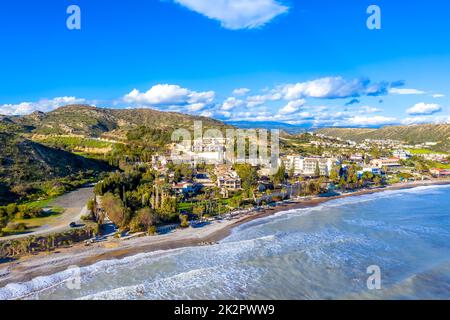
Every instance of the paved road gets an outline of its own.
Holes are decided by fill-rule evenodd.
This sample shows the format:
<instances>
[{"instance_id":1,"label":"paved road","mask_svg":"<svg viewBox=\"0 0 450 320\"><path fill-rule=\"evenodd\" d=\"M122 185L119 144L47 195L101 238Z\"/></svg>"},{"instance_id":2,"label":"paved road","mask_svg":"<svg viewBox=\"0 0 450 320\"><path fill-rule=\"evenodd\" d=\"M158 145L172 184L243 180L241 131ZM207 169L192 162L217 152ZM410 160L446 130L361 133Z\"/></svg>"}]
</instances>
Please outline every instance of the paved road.
<instances>
[{"instance_id":1,"label":"paved road","mask_svg":"<svg viewBox=\"0 0 450 320\"><path fill-rule=\"evenodd\" d=\"M81 216L87 214L88 210L86 205L88 200L94 197L93 187L87 187L85 188L81 188L61 196L57 198L48 205L53 206L62 207L65 211L59 216L54 218L51 223L39 227L33 230L33 232L5 237L0 238L0 240L8 240L17 239L33 235L38 235L61 232L70 229L69 224L72 222L81 222Z\"/></svg>"}]
</instances>

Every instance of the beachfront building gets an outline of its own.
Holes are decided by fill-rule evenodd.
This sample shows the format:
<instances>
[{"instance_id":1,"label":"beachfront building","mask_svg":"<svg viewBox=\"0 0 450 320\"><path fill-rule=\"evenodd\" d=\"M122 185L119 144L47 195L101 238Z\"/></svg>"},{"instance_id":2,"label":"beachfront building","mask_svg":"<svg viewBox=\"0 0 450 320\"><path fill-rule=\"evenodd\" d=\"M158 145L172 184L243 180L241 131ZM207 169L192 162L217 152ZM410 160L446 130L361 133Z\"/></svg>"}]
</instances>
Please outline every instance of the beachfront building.
<instances>
[{"instance_id":1,"label":"beachfront building","mask_svg":"<svg viewBox=\"0 0 450 320\"><path fill-rule=\"evenodd\" d=\"M434 168L429 170L431 171L430 172L433 176L438 177L450 177L450 169L446 169Z\"/></svg>"},{"instance_id":2,"label":"beachfront building","mask_svg":"<svg viewBox=\"0 0 450 320\"><path fill-rule=\"evenodd\" d=\"M370 165L377 168L381 168L385 167L390 168L402 166L400 164L400 159L398 158L382 158L380 159L375 159L371 160Z\"/></svg>"},{"instance_id":3,"label":"beachfront building","mask_svg":"<svg viewBox=\"0 0 450 320\"><path fill-rule=\"evenodd\" d=\"M361 170L357 172L358 176L359 179L364 173L368 172L373 174L374 175L382 175L382 172L380 168L374 167L366 167Z\"/></svg>"},{"instance_id":4,"label":"beachfront building","mask_svg":"<svg viewBox=\"0 0 450 320\"><path fill-rule=\"evenodd\" d=\"M334 165L338 164L338 160L334 158L314 157L306 157L294 155L291 155L286 157L283 161L285 166L287 170L294 169L294 174L298 175L313 176L315 175L317 166L319 166L320 174L324 176L328 176L332 169Z\"/></svg>"},{"instance_id":5,"label":"beachfront building","mask_svg":"<svg viewBox=\"0 0 450 320\"><path fill-rule=\"evenodd\" d=\"M236 171L234 171L231 165L220 165L215 167L215 174L217 177L217 186L222 189L231 190L233 190L232 191L241 189L242 183L242 182L239 176Z\"/></svg>"},{"instance_id":6,"label":"beachfront building","mask_svg":"<svg viewBox=\"0 0 450 320\"><path fill-rule=\"evenodd\" d=\"M217 180L217 184L219 188L223 189L232 190L237 190L241 189L241 180L237 173L233 171L232 171L220 176L218 176Z\"/></svg>"}]
</instances>

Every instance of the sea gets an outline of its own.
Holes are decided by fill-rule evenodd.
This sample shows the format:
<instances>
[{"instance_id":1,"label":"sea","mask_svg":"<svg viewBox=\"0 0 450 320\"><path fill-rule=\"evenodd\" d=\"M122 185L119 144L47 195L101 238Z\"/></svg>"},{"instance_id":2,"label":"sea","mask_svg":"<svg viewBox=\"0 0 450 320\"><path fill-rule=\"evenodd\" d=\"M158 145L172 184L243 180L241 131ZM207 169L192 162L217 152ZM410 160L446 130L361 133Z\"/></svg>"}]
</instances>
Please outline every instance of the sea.
<instances>
[{"instance_id":1,"label":"sea","mask_svg":"<svg viewBox=\"0 0 450 320\"><path fill-rule=\"evenodd\" d=\"M75 271L71 269L48 276L38 277L28 283L10 284L0 289L0 299L113 299L128 300L153 299L350 299L450 299L450 186L426 186L411 189L395 190L331 200L315 207L285 211L241 225L233 230L232 234L215 245L144 253L118 260L102 261Z\"/></svg>"}]
</instances>

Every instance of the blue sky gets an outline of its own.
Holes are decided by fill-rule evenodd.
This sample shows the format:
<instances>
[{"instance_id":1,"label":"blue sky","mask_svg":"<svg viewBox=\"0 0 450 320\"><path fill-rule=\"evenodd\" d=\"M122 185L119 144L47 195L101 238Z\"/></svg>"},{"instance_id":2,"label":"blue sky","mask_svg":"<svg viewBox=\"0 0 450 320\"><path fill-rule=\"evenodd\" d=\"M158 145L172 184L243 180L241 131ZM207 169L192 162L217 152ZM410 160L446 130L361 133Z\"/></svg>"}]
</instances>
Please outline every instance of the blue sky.
<instances>
[{"instance_id":1,"label":"blue sky","mask_svg":"<svg viewBox=\"0 0 450 320\"><path fill-rule=\"evenodd\" d=\"M48 111L67 103L88 103L103 107L126 108L144 107L210 116L224 120L266 120L322 126L372 126L401 123L448 122L450 117L450 2L439 0L416 1L360 0L139 0L118 1L96 0L17 0L0 2L0 114L24 114L37 110ZM74 3L81 8L81 30L68 30L66 26L66 8ZM373 3L381 8L381 30L370 30L366 27L367 9Z\"/></svg>"}]
</instances>

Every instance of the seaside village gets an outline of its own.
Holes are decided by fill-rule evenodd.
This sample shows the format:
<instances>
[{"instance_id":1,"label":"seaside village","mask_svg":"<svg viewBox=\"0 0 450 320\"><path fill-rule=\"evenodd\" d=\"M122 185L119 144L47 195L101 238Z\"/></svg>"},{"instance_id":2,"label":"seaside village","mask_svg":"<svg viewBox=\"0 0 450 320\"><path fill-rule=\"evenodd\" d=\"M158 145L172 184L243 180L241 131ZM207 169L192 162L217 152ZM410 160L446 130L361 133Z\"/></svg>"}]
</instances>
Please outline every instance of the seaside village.
<instances>
[{"instance_id":1,"label":"seaside village","mask_svg":"<svg viewBox=\"0 0 450 320\"><path fill-rule=\"evenodd\" d=\"M235 220L265 212L276 206L284 206L290 202L314 201L321 198L330 198L365 191L369 192L389 185L449 179L450 175L449 154L433 151L437 143L431 142L412 145L400 141L380 140L348 141L311 132L298 135L293 138L289 135L281 136L279 143L279 154L272 158L270 149L264 158L259 152L256 159L248 156L249 151L238 157L234 145L224 138L203 138L187 145L172 145L164 151L153 152L147 159L130 157L121 163L120 170L107 173L95 185L93 198L89 201L87 214L81 217L82 223L74 222L70 224L69 232L43 237L33 250L43 251L69 243L86 241L86 246L102 240L118 238L125 239L143 235L165 234L180 228L199 228L214 222L219 223L225 220ZM9 241L2 244L0 250L6 256L22 254L22 245ZM245 150L251 150L248 140Z\"/></svg>"},{"instance_id":2,"label":"seaside village","mask_svg":"<svg viewBox=\"0 0 450 320\"><path fill-rule=\"evenodd\" d=\"M152 155L150 163L136 162L129 163L135 170L134 174L140 182L128 185L122 180L130 180L130 177L119 177L115 175L100 182L96 188L97 196L94 205L97 211L96 217L106 213L111 220L120 221L123 217L110 218L118 209L114 202L121 202L121 206L137 212L147 207L158 215L149 220L158 225L151 230L161 233L173 228L193 226L217 219L228 219L275 205L289 199L299 201L316 197L330 197L367 189L382 188L390 184L446 178L450 175L448 154L434 152L427 148L435 146L433 142L416 145L408 145L399 141L385 140L366 140L359 143L307 132L307 151L295 152L293 146L286 148L282 147L274 169L273 163L264 158L252 159L235 157L235 150L227 150L228 142L225 138L203 138L187 145L174 145L171 150L165 153ZM150 223L131 220L124 229L134 231L145 230ZM146 178L151 184L151 190L145 193L145 183Z\"/></svg>"},{"instance_id":3,"label":"seaside village","mask_svg":"<svg viewBox=\"0 0 450 320\"><path fill-rule=\"evenodd\" d=\"M450 169L446 169L450 155L443 153L436 153L428 149L437 143L431 142L415 145L410 145L391 140L366 140L360 143L312 133L308 133L312 138L309 143L315 152L308 154L300 154L284 150L277 159L276 171L268 159L243 159L227 157L227 140L223 138L195 140L191 147L177 146L177 153L181 155L182 163L187 164L194 174L174 182L174 173L169 172L174 165L169 154L152 156L151 167L164 177L168 174L169 181L172 180L172 190L177 194L181 194L188 198L193 197L210 188L217 189L221 197L229 199L247 190L254 200L257 194L264 202L272 198L281 198L303 195L326 194L358 189L362 187L379 186L400 182L420 181L441 178L450 177ZM312 188L310 184L315 184L317 189Z\"/></svg>"}]
</instances>

